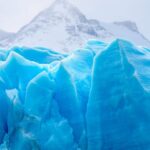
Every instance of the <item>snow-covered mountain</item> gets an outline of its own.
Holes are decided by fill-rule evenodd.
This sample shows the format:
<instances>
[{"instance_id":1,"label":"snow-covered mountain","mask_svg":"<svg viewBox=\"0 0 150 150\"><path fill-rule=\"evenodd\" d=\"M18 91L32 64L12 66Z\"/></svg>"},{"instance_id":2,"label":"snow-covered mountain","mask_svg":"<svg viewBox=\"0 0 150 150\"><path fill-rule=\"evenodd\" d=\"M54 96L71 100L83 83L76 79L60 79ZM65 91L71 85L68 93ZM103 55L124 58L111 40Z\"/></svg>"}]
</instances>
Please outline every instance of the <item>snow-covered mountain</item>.
<instances>
[{"instance_id":1,"label":"snow-covered mountain","mask_svg":"<svg viewBox=\"0 0 150 150\"><path fill-rule=\"evenodd\" d=\"M68 51L80 47L89 39L97 39L102 40L106 42L109 42L116 38L120 38L124 39L129 40L136 44L150 47L150 42L139 32L137 27L135 23L128 21L122 22L106 23L100 22L97 20L91 19L87 19L85 15L84 15L74 6L66 0L56 0L50 7L45 10L41 12L28 24L22 28L20 30L15 36L0 41L0 47L11 47L15 45L23 46L23 45L32 47L36 46L40 46L46 47L60 51Z\"/></svg>"},{"instance_id":2,"label":"snow-covered mountain","mask_svg":"<svg viewBox=\"0 0 150 150\"><path fill-rule=\"evenodd\" d=\"M2 30L0 30L0 42L3 40L11 37L14 36L14 33L7 32Z\"/></svg>"}]
</instances>

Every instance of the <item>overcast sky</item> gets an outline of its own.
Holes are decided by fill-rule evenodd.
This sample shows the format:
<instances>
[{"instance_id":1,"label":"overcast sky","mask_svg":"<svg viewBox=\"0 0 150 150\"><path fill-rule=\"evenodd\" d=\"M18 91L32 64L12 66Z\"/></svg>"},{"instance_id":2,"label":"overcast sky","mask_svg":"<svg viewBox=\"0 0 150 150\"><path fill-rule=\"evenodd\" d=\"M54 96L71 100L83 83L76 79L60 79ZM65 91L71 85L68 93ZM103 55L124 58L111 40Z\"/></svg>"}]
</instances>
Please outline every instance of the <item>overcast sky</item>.
<instances>
[{"instance_id":1,"label":"overcast sky","mask_svg":"<svg viewBox=\"0 0 150 150\"><path fill-rule=\"evenodd\" d=\"M72 3L76 5L88 18L94 19L94 18L102 21L109 22L117 21L130 20L136 22L138 26L140 31L147 37L150 39L150 0L70 0L71 2ZM36 15L42 10L48 7L55 0L0 0L0 29L2 29L8 31L16 32L18 30L24 25L28 23Z\"/></svg>"}]
</instances>

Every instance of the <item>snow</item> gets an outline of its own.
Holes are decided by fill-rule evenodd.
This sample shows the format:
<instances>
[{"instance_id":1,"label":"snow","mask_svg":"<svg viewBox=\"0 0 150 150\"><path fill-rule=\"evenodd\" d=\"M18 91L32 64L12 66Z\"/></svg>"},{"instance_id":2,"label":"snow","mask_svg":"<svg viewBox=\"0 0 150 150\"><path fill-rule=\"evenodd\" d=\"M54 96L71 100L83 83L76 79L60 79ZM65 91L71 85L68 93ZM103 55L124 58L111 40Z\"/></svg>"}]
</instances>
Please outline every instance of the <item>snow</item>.
<instances>
[{"instance_id":1,"label":"snow","mask_svg":"<svg viewBox=\"0 0 150 150\"><path fill-rule=\"evenodd\" d=\"M54 49L55 51L62 52L69 52L80 47L84 46L88 40L93 39L109 42L113 41L114 39L119 38L132 41L134 43L141 46L150 47L150 43L138 30L134 23L128 21L124 22L108 23L104 23L97 20L92 19L88 19L79 9L74 6L66 0L64 1L60 0L56 0L50 7L44 10L37 15L33 20L23 27L15 34L8 38L4 38L0 40L0 47L3 47L7 49L13 47L17 45L19 46L38 47L36 46L46 47L50 49ZM0 35L1 37L1 32Z\"/></svg>"},{"instance_id":2,"label":"snow","mask_svg":"<svg viewBox=\"0 0 150 150\"><path fill-rule=\"evenodd\" d=\"M15 34L13 33L8 32L1 30L0 30L0 40L6 39L11 37Z\"/></svg>"},{"instance_id":3,"label":"snow","mask_svg":"<svg viewBox=\"0 0 150 150\"><path fill-rule=\"evenodd\" d=\"M96 40L88 41L83 48L74 50L68 54L59 53L47 48L38 47L34 48L24 47L14 47L7 50L0 49L0 127L0 150L6 150L10 149L15 150L26 150L30 149L53 150L105 150L116 149L114 150L127 149L139 149L150 150L150 101L150 60L150 49L137 46L127 41L117 39L110 44Z\"/></svg>"},{"instance_id":4,"label":"snow","mask_svg":"<svg viewBox=\"0 0 150 150\"><path fill-rule=\"evenodd\" d=\"M111 24L107 23L102 23L108 31L112 33L114 36L114 37L123 39L131 41L135 44L141 45L142 46L146 46L150 47L150 43L138 30L136 26L137 25L133 25L135 24L131 22L119 22Z\"/></svg>"}]
</instances>

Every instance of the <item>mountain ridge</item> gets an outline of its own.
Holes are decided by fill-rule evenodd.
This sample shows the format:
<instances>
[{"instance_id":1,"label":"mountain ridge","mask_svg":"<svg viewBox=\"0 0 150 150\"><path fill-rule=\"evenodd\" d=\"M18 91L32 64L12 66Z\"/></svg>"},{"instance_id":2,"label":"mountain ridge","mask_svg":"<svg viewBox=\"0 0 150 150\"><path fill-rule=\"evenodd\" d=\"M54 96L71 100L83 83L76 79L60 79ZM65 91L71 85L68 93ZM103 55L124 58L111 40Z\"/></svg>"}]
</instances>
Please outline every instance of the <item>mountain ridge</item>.
<instances>
[{"instance_id":1,"label":"mountain ridge","mask_svg":"<svg viewBox=\"0 0 150 150\"><path fill-rule=\"evenodd\" d=\"M21 28L13 37L4 40L0 43L0 47L11 47L16 45L20 46L24 46L24 45L32 47L42 46L57 50L58 51L69 51L76 48L81 47L87 40L92 39L96 39L101 40L106 42L110 42L117 38L122 38L126 40L129 40L136 44L150 47L150 42L139 32L138 28L134 22L128 21L109 23L104 23L99 21L95 19L89 19L75 6L66 0L56 0L46 9L41 12L35 17L26 25Z\"/></svg>"}]
</instances>

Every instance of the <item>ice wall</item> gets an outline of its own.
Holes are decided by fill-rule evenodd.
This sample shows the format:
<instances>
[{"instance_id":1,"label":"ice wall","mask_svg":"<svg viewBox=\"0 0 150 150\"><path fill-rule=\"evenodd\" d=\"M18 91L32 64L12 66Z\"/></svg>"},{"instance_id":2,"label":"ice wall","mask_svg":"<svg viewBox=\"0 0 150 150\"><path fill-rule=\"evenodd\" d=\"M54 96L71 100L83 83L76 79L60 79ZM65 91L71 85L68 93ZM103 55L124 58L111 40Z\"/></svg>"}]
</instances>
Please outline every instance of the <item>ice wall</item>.
<instances>
[{"instance_id":1,"label":"ice wall","mask_svg":"<svg viewBox=\"0 0 150 150\"><path fill-rule=\"evenodd\" d=\"M84 48L76 50L69 54L63 54L55 52L49 49L39 47L37 48L15 47L8 50L0 50L0 149L3 150L111 150L150 150L150 49L139 47L133 45L129 42L121 40L116 40L110 44L92 40L87 43Z\"/></svg>"}]
</instances>

